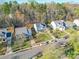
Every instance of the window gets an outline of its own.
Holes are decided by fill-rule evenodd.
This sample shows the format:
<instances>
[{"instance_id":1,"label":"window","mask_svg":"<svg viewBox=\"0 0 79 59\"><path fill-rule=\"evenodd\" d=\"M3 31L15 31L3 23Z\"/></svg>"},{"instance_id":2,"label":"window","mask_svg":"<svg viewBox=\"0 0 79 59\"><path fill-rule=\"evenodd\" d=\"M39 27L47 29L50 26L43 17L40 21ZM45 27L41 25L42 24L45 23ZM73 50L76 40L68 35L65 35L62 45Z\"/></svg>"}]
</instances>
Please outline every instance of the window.
<instances>
[{"instance_id":1,"label":"window","mask_svg":"<svg viewBox=\"0 0 79 59\"><path fill-rule=\"evenodd\" d=\"M7 34L6 32L6 37L11 37L11 33L9 31Z\"/></svg>"}]
</instances>

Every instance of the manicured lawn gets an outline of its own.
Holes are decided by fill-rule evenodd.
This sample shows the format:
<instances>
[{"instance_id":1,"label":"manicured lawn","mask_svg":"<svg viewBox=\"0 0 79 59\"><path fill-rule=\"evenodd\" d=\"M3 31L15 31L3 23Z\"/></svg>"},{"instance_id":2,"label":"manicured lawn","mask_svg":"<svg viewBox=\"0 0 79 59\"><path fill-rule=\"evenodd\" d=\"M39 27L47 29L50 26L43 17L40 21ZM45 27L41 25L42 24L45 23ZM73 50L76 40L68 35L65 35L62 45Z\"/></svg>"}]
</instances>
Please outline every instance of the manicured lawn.
<instances>
[{"instance_id":1,"label":"manicured lawn","mask_svg":"<svg viewBox=\"0 0 79 59\"><path fill-rule=\"evenodd\" d=\"M74 34L76 31L77 33L77 31L71 28L69 29L68 29L65 31L71 34Z\"/></svg>"},{"instance_id":2,"label":"manicured lawn","mask_svg":"<svg viewBox=\"0 0 79 59\"><path fill-rule=\"evenodd\" d=\"M25 41L21 44L23 45L14 44L12 47L13 52L19 51L19 50L28 48L32 45L30 45L30 41ZM19 44L20 44L20 43L19 42Z\"/></svg>"},{"instance_id":3,"label":"manicured lawn","mask_svg":"<svg viewBox=\"0 0 79 59\"><path fill-rule=\"evenodd\" d=\"M27 41L25 41L23 45L23 48L29 48L31 46L30 41L25 42Z\"/></svg>"},{"instance_id":4,"label":"manicured lawn","mask_svg":"<svg viewBox=\"0 0 79 59\"><path fill-rule=\"evenodd\" d=\"M46 41L51 39L51 37L48 33L42 32L43 33L38 33L36 36L35 42L36 41L37 42L41 42Z\"/></svg>"},{"instance_id":5,"label":"manicured lawn","mask_svg":"<svg viewBox=\"0 0 79 59\"><path fill-rule=\"evenodd\" d=\"M1 42L0 43L0 55L4 55L5 54L7 49L5 45Z\"/></svg>"},{"instance_id":6,"label":"manicured lawn","mask_svg":"<svg viewBox=\"0 0 79 59\"><path fill-rule=\"evenodd\" d=\"M56 38L61 38L65 36L67 34L63 31L61 31L57 29L58 30L53 30L51 31L52 35Z\"/></svg>"},{"instance_id":7,"label":"manicured lawn","mask_svg":"<svg viewBox=\"0 0 79 59\"><path fill-rule=\"evenodd\" d=\"M49 44L51 45L48 45L42 48L43 50L43 56L36 58L37 59L60 59L60 55L61 57L64 52L63 48L56 49L54 45L53 47L53 44Z\"/></svg>"}]
</instances>

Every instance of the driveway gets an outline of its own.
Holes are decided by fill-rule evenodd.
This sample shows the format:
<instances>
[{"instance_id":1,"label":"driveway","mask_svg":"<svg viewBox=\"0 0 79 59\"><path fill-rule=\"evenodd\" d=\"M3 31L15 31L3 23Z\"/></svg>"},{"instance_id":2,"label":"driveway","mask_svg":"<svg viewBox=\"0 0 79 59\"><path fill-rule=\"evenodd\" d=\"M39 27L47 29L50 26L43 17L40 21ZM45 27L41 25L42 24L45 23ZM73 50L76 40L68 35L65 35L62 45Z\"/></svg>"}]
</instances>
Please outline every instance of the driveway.
<instances>
[{"instance_id":1,"label":"driveway","mask_svg":"<svg viewBox=\"0 0 79 59\"><path fill-rule=\"evenodd\" d=\"M30 59L35 56L42 52L40 48L38 47L34 48L33 48L29 50L21 52L11 54L0 56L0 59Z\"/></svg>"}]
</instances>

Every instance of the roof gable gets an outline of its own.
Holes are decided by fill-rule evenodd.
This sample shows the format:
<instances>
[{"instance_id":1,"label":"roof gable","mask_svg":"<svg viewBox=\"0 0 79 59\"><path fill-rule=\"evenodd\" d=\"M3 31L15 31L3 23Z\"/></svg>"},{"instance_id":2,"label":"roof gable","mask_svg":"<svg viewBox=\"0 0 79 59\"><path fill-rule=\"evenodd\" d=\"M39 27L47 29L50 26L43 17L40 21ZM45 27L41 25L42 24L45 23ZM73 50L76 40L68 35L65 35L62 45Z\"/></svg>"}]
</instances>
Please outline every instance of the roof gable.
<instances>
[{"instance_id":1,"label":"roof gable","mask_svg":"<svg viewBox=\"0 0 79 59\"><path fill-rule=\"evenodd\" d=\"M18 28L15 28L15 35L26 34L32 35L30 34L32 34L31 29L27 29L26 27L22 27Z\"/></svg>"},{"instance_id":2,"label":"roof gable","mask_svg":"<svg viewBox=\"0 0 79 59\"><path fill-rule=\"evenodd\" d=\"M38 30L42 30L47 27L46 26L46 25L42 23L36 23L37 29Z\"/></svg>"}]
</instances>

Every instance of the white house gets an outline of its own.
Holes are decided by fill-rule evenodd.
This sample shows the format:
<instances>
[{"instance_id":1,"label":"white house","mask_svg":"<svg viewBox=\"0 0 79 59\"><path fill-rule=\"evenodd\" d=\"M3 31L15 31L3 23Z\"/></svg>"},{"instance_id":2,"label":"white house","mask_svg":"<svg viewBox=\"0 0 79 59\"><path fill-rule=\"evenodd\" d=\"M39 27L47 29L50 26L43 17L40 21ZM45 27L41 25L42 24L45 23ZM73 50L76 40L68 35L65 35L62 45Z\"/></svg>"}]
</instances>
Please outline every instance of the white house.
<instances>
[{"instance_id":1,"label":"white house","mask_svg":"<svg viewBox=\"0 0 79 59\"><path fill-rule=\"evenodd\" d=\"M74 25L79 26L79 19L75 19L73 22L73 24L76 24Z\"/></svg>"},{"instance_id":2,"label":"white house","mask_svg":"<svg viewBox=\"0 0 79 59\"><path fill-rule=\"evenodd\" d=\"M46 29L46 25L43 23L35 23L34 26L35 31L37 32L44 31Z\"/></svg>"},{"instance_id":3,"label":"white house","mask_svg":"<svg viewBox=\"0 0 79 59\"><path fill-rule=\"evenodd\" d=\"M52 21L50 25L52 29L53 27L54 31L56 29L58 29L62 31L66 29L66 23L62 20L58 20L60 21Z\"/></svg>"}]
</instances>

